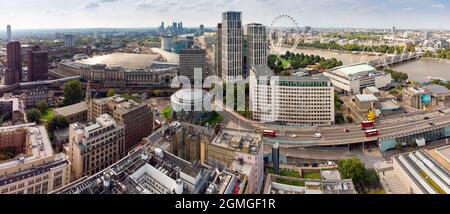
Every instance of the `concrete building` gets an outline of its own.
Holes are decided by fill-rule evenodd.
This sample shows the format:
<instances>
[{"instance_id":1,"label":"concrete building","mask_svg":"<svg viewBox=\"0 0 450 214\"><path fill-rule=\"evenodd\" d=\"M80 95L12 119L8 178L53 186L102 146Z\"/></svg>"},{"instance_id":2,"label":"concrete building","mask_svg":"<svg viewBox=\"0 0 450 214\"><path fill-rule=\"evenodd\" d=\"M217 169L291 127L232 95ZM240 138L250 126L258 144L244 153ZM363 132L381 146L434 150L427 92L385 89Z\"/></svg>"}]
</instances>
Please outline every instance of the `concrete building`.
<instances>
[{"instance_id":1,"label":"concrete building","mask_svg":"<svg viewBox=\"0 0 450 214\"><path fill-rule=\"evenodd\" d=\"M5 72L5 85L11 85L22 82L22 68L21 45L19 41L13 41L15 42L11 42L7 43L7 68Z\"/></svg>"},{"instance_id":2,"label":"concrete building","mask_svg":"<svg viewBox=\"0 0 450 214\"><path fill-rule=\"evenodd\" d=\"M147 143L146 145L135 151L106 169L94 175L85 178L52 193L55 194L203 194L208 186L208 181L213 174L214 170L210 168L197 164L190 163L170 153L154 147Z\"/></svg>"},{"instance_id":3,"label":"concrete building","mask_svg":"<svg viewBox=\"0 0 450 214\"><path fill-rule=\"evenodd\" d=\"M28 52L28 81L33 82L31 81L46 80L48 79L48 51L46 51L42 50L39 46L33 46Z\"/></svg>"},{"instance_id":4,"label":"concrete building","mask_svg":"<svg viewBox=\"0 0 450 214\"><path fill-rule=\"evenodd\" d=\"M11 25L7 25L6 36L6 42L10 42L12 39Z\"/></svg>"},{"instance_id":5,"label":"concrete building","mask_svg":"<svg viewBox=\"0 0 450 214\"><path fill-rule=\"evenodd\" d=\"M367 113L370 111L374 111L379 101L377 97L375 95L371 94L357 94L355 97L355 104L359 111L363 113Z\"/></svg>"},{"instance_id":6,"label":"concrete building","mask_svg":"<svg viewBox=\"0 0 450 214\"><path fill-rule=\"evenodd\" d=\"M334 88L328 78L324 77L298 77L292 76L288 77L282 76L275 76L272 70L267 66L254 66L250 71L250 109L254 120L259 120L263 122L277 122L290 125L332 125L335 121L334 96Z\"/></svg>"},{"instance_id":7,"label":"concrete building","mask_svg":"<svg viewBox=\"0 0 450 214\"><path fill-rule=\"evenodd\" d=\"M338 90L351 95L356 94L360 94L364 88L371 87L375 87L379 89L388 86L392 81L391 75L387 73L377 70L373 67L364 63L358 64L338 67L325 72L324 71L324 75L328 77L331 81L334 87Z\"/></svg>"},{"instance_id":8,"label":"concrete building","mask_svg":"<svg viewBox=\"0 0 450 214\"><path fill-rule=\"evenodd\" d=\"M243 79L243 39L243 32L242 25L241 12L230 11L222 13L222 28L221 32L222 38L221 43L222 41L222 74L221 78L226 81L238 81Z\"/></svg>"},{"instance_id":9,"label":"concrete building","mask_svg":"<svg viewBox=\"0 0 450 214\"><path fill-rule=\"evenodd\" d=\"M126 152L125 145L125 131L123 126L119 124L108 114L103 114L96 118L95 122L85 123L74 123L70 125L69 138L69 159L72 164L72 172L74 180L86 176L90 176L95 174L118 161L125 156Z\"/></svg>"},{"instance_id":10,"label":"concrete building","mask_svg":"<svg viewBox=\"0 0 450 214\"><path fill-rule=\"evenodd\" d=\"M52 91L45 91L37 89L33 90L27 91L23 93L18 97L27 108L34 107L35 107L37 102L43 100L47 102L48 106L54 106L55 96L54 92Z\"/></svg>"},{"instance_id":11,"label":"concrete building","mask_svg":"<svg viewBox=\"0 0 450 214\"><path fill-rule=\"evenodd\" d=\"M252 23L247 25L247 70L247 75L252 66L256 66L267 65L267 60L268 44L266 28L263 24Z\"/></svg>"},{"instance_id":12,"label":"concrete building","mask_svg":"<svg viewBox=\"0 0 450 214\"><path fill-rule=\"evenodd\" d=\"M126 150L133 148L137 144L142 141L143 138L151 134L153 127L153 113L150 107L143 103L139 103L132 100L128 100L118 95L115 96L101 99L88 100L88 121L93 120L99 116L106 113L112 116L117 123L123 125L125 129L125 140Z\"/></svg>"},{"instance_id":13,"label":"concrete building","mask_svg":"<svg viewBox=\"0 0 450 214\"><path fill-rule=\"evenodd\" d=\"M423 86L423 89L428 92L431 96L431 105L434 107L450 107L450 90L443 86L434 84L429 85Z\"/></svg>"},{"instance_id":14,"label":"concrete building","mask_svg":"<svg viewBox=\"0 0 450 214\"><path fill-rule=\"evenodd\" d=\"M393 170L395 174L411 194L450 194L450 175L448 170L450 154L450 146L445 146L434 149L430 149L397 155L392 158Z\"/></svg>"},{"instance_id":15,"label":"concrete building","mask_svg":"<svg viewBox=\"0 0 450 214\"><path fill-rule=\"evenodd\" d=\"M203 81L208 75L206 67L206 50L202 49L194 48L189 49L181 49L179 57L180 61L179 62L179 76L184 76L188 77L192 84L195 84L190 86L192 87L198 84L201 89L203 85ZM195 72L200 72L200 79L194 82L195 78Z\"/></svg>"},{"instance_id":16,"label":"concrete building","mask_svg":"<svg viewBox=\"0 0 450 214\"><path fill-rule=\"evenodd\" d=\"M12 159L0 163L0 194L45 194L60 188L66 185L70 182L70 163L64 154L55 154L44 126L37 126L34 124L26 124L17 126L1 127L0 145L5 145L20 144L22 149L22 153Z\"/></svg>"},{"instance_id":17,"label":"concrete building","mask_svg":"<svg viewBox=\"0 0 450 214\"><path fill-rule=\"evenodd\" d=\"M74 39L75 39L74 35L65 35L64 38L64 45L66 48L71 47L75 46L74 45Z\"/></svg>"},{"instance_id":18,"label":"concrete building","mask_svg":"<svg viewBox=\"0 0 450 214\"><path fill-rule=\"evenodd\" d=\"M174 42L175 41L173 37L161 37L161 49L165 51L169 51L169 53L172 49Z\"/></svg>"},{"instance_id":19,"label":"concrete building","mask_svg":"<svg viewBox=\"0 0 450 214\"><path fill-rule=\"evenodd\" d=\"M214 62L215 66L215 71L217 76L222 77L222 25L223 24L219 23L217 25L216 42L214 48L214 52L215 58Z\"/></svg>"},{"instance_id":20,"label":"concrete building","mask_svg":"<svg viewBox=\"0 0 450 214\"><path fill-rule=\"evenodd\" d=\"M200 124L205 122L208 118L211 113L212 109L212 100L213 96L211 93L201 89L181 89L172 95L170 99L172 108L176 115L177 120L187 121L196 124Z\"/></svg>"},{"instance_id":21,"label":"concrete building","mask_svg":"<svg viewBox=\"0 0 450 214\"><path fill-rule=\"evenodd\" d=\"M263 158L264 154L262 137L260 134L250 133L246 133L235 131L230 131L222 131L217 134L212 141L205 145L205 162L212 166L221 168L225 167L231 170L247 175L248 179L247 193L254 194L260 193L262 187L264 172L264 163Z\"/></svg>"},{"instance_id":22,"label":"concrete building","mask_svg":"<svg viewBox=\"0 0 450 214\"><path fill-rule=\"evenodd\" d=\"M272 156L273 170L275 174L279 175L280 173L280 154L279 143L275 143L272 147Z\"/></svg>"},{"instance_id":23,"label":"concrete building","mask_svg":"<svg viewBox=\"0 0 450 214\"><path fill-rule=\"evenodd\" d=\"M5 95L1 98L0 99L0 115L4 117L3 118L4 122L8 121L12 123L13 124L19 123L23 123L27 120L26 119L25 107L19 98L15 97L14 97L10 94L3 94Z\"/></svg>"},{"instance_id":24,"label":"concrete building","mask_svg":"<svg viewBox=\"0 0 450 214\"><path fill-rule=\"evenodd\" d=\"M88 119L88 106L86 102L81 102L76 104L75 104L55 109L54 110L53 114L55 115L53 116L62 116L66 118L69 123L82 122L86 122Z\"/></svg>"},{"instance_id":25,"label":"concrete building","mask_svg":"<svg viewBox=\"0 0 450 214\"><path fill-rule=\"evenodd\" d=\"M432 101L431 94L422 88L418 86L411 86L402 90L402 100L405 105L418 109L427 109L431 107Z\"/></svg>"}]
</instances>

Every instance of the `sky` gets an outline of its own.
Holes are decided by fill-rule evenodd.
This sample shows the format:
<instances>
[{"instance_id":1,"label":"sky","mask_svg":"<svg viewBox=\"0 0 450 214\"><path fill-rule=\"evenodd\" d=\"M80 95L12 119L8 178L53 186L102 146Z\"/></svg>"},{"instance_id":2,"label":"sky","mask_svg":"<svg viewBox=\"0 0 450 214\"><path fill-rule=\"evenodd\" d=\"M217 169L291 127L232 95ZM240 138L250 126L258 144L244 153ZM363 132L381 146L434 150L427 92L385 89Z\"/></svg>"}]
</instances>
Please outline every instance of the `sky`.
<instances>
[{"instance_id":1,"label":"sky","mask_svg":"<svg viewBox=\"0 0 450 214\"><path fill-rule=\"evenodd\" d=\"M0 26L12 25L13 29L83 28L105 27L126 28L157 27L163 21L167 24L173 21L183 21L185 27L198 27L201 23L208 27L214 27L220 20L221 12L229 10L242 11L243 23L258 22L269 26L278 15L288 15L294 18L300 26L324 27L389 28L393 26L399 29L450 29L450 0L0 0Z\"/></svg>"}]
</instances>

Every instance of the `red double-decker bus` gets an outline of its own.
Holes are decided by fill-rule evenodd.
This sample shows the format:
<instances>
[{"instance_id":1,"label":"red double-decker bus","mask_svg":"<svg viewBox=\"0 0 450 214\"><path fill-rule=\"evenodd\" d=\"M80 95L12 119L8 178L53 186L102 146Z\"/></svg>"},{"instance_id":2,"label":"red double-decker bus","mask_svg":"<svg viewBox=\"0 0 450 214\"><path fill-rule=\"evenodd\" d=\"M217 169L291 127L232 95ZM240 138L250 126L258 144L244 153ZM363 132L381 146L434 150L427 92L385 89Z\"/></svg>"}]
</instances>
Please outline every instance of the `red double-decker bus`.
<instances>
[{"instance_id":1,"label":"red double-decker bus","mask_svg":"<svg viewBox=\"0 0 450 214\"><path fill-rule=\"evenodd\" d=\"M276 132L273 130L263 130L263 136L268 137L276 137Z\"/></svg>"},{"instance_id":2,"label":"red double-decker bus","mask_svg":"<svg viewBox=\"0 0 450 214\"><path fill-rule=\"evenodd\" d=\"M372 121L363 121L362 123L361 121L361 126L362 130L366 130L373 129L374 127L374 122Z\"/></svg>"},{"instance_id":3,"label":"red double-decker bus","mask_svg":"<svg viewBox=\"0 0 450 214\"><path fill-rule=\"evenodd\" d=\"M379 135L379 131L376 129L369 129L371 130L366 130L365 132L365 136L368 137L380 136Z\"/></svg>"}]
</instances>

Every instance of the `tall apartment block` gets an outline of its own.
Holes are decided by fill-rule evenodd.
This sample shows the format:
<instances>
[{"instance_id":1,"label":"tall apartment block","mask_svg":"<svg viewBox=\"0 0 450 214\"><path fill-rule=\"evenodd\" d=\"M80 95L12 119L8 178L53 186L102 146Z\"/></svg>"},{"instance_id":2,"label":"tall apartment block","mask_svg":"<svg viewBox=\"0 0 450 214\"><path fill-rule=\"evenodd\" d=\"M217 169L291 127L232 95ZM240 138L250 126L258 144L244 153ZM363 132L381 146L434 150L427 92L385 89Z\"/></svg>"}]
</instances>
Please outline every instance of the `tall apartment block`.
<instances>
[{"instance_id":1,"label":"tall apartment block","mask_svg":"<svg viewBox=\"0 0 450 214\"><path fill-rule=\"evenodd\" d=\"M73 178L78 179L85 176L90 176L102 170L118 161L126 155L125 144L125 131L123 126L119 124L108 114L103 114L96 118L95 122L83 123L74 123L70 125L69 132L69 150L68 154L72 167Z\"/></svg>"},{"instance_id":2,"label":"tall apartment block","mask_svg":"<svg viewBox=\"0 0 450 214\"><path fill-rule=\"evenodd\" d=\"M88 100L88 120L93 120L99 116L106 113L112 116L115 121L125 127L125 144L127 151L137 144L141 142L143 138L148 137L152 133L153 127L153 113L150 107L145 104L136 102L132 100L128 100L117 95L116 96L102 99Z\"/></svg>"},{"instance_id":3,"label":"tall apartment block","mask_svg":"<svg viewBox=\"0 0 450 214\"><path fill-rule=\"evenodd\" d=\"M65 35L64 38L64 46L67 47L73 47L74 45L74 35Z\"/></svg>"},{"instance_id":4,"label":"tall apartment block","mask_svg":"<svg viewBox=\"0 0 450 214\"><path fill-rule=\"evenodd\" d=\"M242 80L243 70L243 32L241 16L241 12L228 11L222 14L222 74L221 78L226 81L237 81Z\"/></svg>"},{"instance_id":5,"label":"tall apartment block","mask_svg":"<svg viewBox=\"0 0 450 214\"><path fill-rule=\"evenodd\" d=\"M267 35L266 27L261 24L253 23L247 25L247 73L249 73L250 68L253 66L267 65L267 54L268 50Z\"/></svg>"},{"instance_id":6,"label":"tall apartment block","mask_svg":"<svg viewBox=\"0 0 450 214\"><path fill-rule=\"evenodd\" d=\"M28 52L28 81L48 80L48 52L44 50L43 50L38 46L33 46Z\"/></svg>"},{"instance_id":7,"label":"tall apartment block","mask_svg":"<svg viewBox=\"0 0 450 214\"><path fill-rule=\"evenodd\" d=\"M11 25L7 25L7 29L6 33L7 31L6 40L8 42L10 42L12 39Z\"/></svg>"},{"instance_id":8,"label":"tall apartment block","mask_svg":"<svg viewBox=\"0 0 450 214\"><path fill-rule=\"evenodd\" d=\"M219 23L217 25L217 30L215 48L214 46L215 60L215 71L217 76L222 77L222 25L223 24Z\"/></svg>"},{"instance_id":9,"label":"tall apartment block","mask_svg":"<svg viewBox=\"0 0 450 214\"><path fill-rule=\"evenodd\" d=\"M13 126L0 127L0 149L14 147L18 155L13 158L6 160L0 161L0 194L45 194L58 189L70 183L70 170L71 164L63 153L55 154L51 143L44 126L38 126L35 124L25 124Z\"/></svg>"},{"instance_id":10,"label":"tall apartment block","mask_svg":"<svg viewBox=\"0 0 450 214\"><path fill-rule=\"evenodd\" d=\"M22 79L22 70L21 49L21 43L18 41L12 41L14 42L9 42L7 45L7 69L5 73L5 85L10 85L18 83L20 83Z\"/></svg>"},{"instance_id":11,"label":"tall apartment block","mask_svg":"<svg viewBox=\"0 0 450 214\"><path fill-rule=\"evenodd\" d=\"M206 62L206 51L203 49L196 48L192 48L190 49L181 49L179 57L180 57L179 66L179 75L188 77L190 79L191 83L198 84L202 85L204 79L207 75ZM199 81L201 82L194 82L195 78L195 72L196 70L201 71L201 75Z\"/></svg>"}]
</instances>

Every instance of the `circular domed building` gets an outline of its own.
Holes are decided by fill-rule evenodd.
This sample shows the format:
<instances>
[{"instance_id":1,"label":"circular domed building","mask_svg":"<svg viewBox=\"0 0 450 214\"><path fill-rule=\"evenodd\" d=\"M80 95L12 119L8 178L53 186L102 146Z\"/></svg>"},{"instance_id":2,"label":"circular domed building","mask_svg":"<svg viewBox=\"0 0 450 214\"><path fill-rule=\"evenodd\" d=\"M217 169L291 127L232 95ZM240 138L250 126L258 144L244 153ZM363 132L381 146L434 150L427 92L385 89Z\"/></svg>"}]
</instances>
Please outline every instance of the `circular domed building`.
<instances>
[{"instance_id":1,"label":"circular domed building","mask_svg":"<svg viewBox=\"0 0 450 214\"><path fill-rule=\"evenodd\" d=\"M171 97L171 104L173 111L176 115L176 120L184 120L195 123L201 123L208 119L211 113L212 109L212 99L213 95L205 90L199 89L182 89L174 93Z\"/></svg>"}]
</instances>

